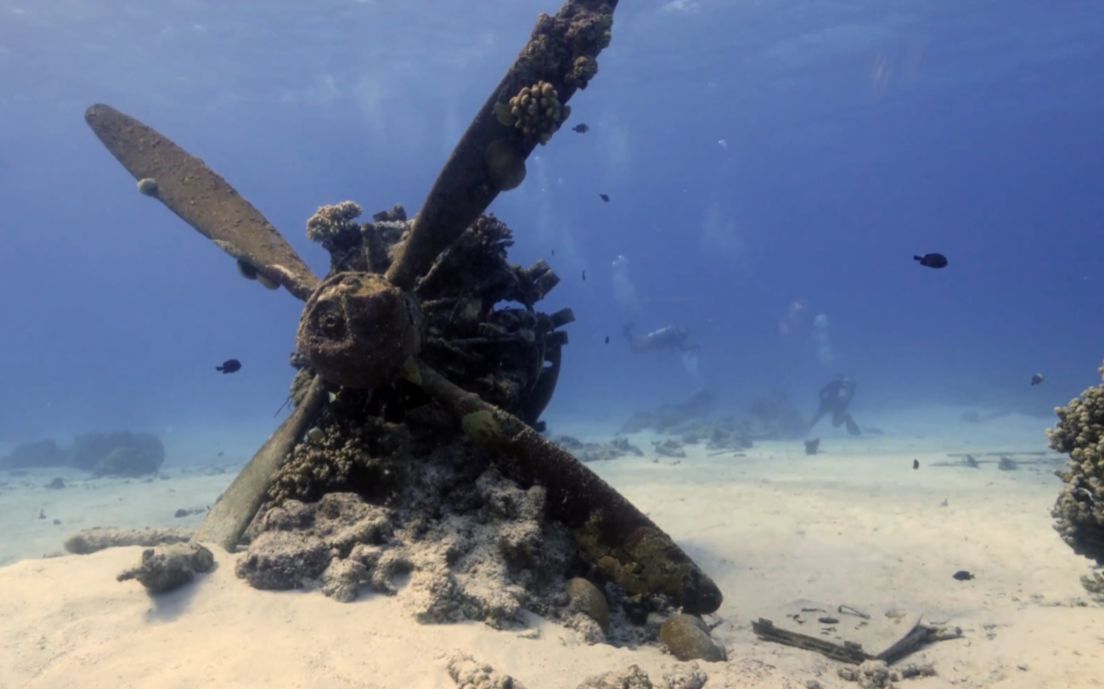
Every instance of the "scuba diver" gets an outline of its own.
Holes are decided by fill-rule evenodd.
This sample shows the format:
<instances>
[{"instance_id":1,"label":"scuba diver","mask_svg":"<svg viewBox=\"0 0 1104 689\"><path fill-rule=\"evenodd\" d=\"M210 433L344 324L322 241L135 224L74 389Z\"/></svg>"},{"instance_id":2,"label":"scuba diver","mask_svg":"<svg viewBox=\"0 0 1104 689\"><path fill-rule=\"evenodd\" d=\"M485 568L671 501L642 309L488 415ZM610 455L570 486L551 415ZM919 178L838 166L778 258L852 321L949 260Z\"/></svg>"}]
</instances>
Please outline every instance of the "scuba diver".
<instances>
[{"instance_id":1,"label":"scuba diver","mask_svg":"<svg viewBox=\"0 0 1104 689\"><path fill-rule=\"evenodd\" d=\"M822 417L831 412L832 417L832 425L837 428L845 423L849 434L858 436L861 432L858 426L846 410L854 397L856 385L854 381L844 376L833 380L819 390L819 409L808 427L810 431Z\"/></svg>"},{"instance_id":2,"label":"scuba diver","mask_svg":"<svg viewBox=\"0 0 1104 689\"><path fill-rule=\"evenodd\" d=\"M686 344L690 333L687 329L674 326L666 326L642 336L637 336L633 334L634 323L627 323L623 329L623 335L634 353L640 353L653 351L676 350L682 352L699 349L699 346Z\"/></svg>"}]
</instances>

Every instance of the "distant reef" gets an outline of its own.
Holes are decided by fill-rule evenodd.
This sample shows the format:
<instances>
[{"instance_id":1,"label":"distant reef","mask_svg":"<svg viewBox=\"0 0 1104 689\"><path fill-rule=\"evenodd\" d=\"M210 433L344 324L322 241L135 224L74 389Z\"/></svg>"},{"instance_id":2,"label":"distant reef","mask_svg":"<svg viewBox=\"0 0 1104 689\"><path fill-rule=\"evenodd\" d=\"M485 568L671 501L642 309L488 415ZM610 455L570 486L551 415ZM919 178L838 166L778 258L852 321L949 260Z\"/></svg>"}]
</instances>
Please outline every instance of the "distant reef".
<instances>
[{"instance_id":1,"label":"distant reef","mask_svg":"<svg viewBox=\"0 0 1104 689\"><path fill-rule=\"evenodd\" d=\"M164 461L165 451L161 440L154 434L121 431L105 433L88 433L77 436L70 448L64 448L51 438L17 445L7 456L0 459L0 469L18 469L60 467L72 467L87 471L96 476L137 476L156 473Z\"/></svg>"}]
</instances>

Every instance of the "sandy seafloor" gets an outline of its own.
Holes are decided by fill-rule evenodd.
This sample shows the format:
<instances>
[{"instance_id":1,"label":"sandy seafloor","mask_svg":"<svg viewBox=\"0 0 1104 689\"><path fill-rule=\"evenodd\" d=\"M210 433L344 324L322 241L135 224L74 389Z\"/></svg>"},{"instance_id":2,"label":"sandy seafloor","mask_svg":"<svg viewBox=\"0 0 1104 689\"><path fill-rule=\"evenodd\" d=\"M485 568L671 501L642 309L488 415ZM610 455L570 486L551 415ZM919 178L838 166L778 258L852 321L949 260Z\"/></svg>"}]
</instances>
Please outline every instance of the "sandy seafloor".
<instances>
[{"instance_id":1,"label":"sandy seafloor","mask_svg":"<svg viewBox=\"0 0 1104 689\"><path fill-rule=\"evenodd\" d=\"M1025 465L1016 471L999 471L994 461L977 469L932 466L952 452L1041 451L1047 447L1042 431L1050 420L1012 415L980 424L960 424L961 409L943 408L862 421L885 432L853 439L822 428L822 454L809 458L799 442L763 442L740 457L711 456L703 447L689 446L686 459L653 458L648 435L629 436L647 456L590 464L684 546L726 594L714 635L728 648L728 663L701 663L710 687L800 688L815 679L824 687L858 687L837 677L839 664L811 652L757 640L749 623L775 606L801 597L843 603L866 609L893 606L962 627L964 638L929 645L908 659L934 662L937 677L899 681L901 687L1104 687L1104 608L1090 605L1078 579L1090 565L1071 551L1052 530L1049 512L1060 486L1051 465ZM287 688L454 687L445 669L448 656L460 649L531 689L572 689L589 676L638 664L659 687L662 674L680 663L656 648L632 650L582 644L572 632L534 618L537 639L475 623L422 627L404 615L395 599L365 594L353 604L336 603L317 592L256 591L233 575L233 556L221 553L217 570L184 590L152 600L136 582L117 583L115 575L138 561L141 548L114 549L91 555L27 559L58 552L65 536L93 525L196 525L201 516L173 519L175 509L207 506L234 475L182 469L170 456L163 480L90 480L53 471L0 477L0 689L183 687ZM551 431L599 441L612 437L611 429L553 422ZM42 488L56 474L70 482L63 491ZM975 573L974 581L956 581L951 575L962 568Z\"/></svg>"}]
</instances>

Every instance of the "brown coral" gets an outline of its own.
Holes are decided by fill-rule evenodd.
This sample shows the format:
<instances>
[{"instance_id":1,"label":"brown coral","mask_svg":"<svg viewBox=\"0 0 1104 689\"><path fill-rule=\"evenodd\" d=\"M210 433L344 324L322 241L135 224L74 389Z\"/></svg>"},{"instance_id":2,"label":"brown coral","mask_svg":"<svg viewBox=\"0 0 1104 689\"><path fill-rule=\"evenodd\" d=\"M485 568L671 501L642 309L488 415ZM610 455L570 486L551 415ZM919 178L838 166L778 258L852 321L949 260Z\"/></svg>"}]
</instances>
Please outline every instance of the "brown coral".
<instances>
[{"instance_id":1,"label":"brown coral","mask_svg":"<svg viewBox=\"0 0 1104 689\"><path fill-rule=\"evenodd\" d=\"M575 55L596 56L600 51L609 46L611 41L613 17L611 12L607 13L598 12L583 14L575 18L565 34L565 38Z\"/></svg>"},{"instance_id":2,"label":"brown coral","mask_svg":"<svg viewBox=\"0 0 1104 689\"><path fill-rule=\"evenodd\" d=\"M1052 513L1057 521L1055 526L1065 542L1078 553L1104 564L1104 384L1088 388L1066 406L1055 408L1059 421L1056 427L1047 431L1051 447L1059 452L1068 453L1070 460L1066 471L1057 472L1065 483ZM1104 365L1098 370L1104 379Z\"/></svg>"},{"instance_id":3,"label":"brown coral","mask_svg":"<svg viewBox=\"0 0 1104 689\"><path fill-rule=\"evenodd\" d=\"M353 266L349 266L349 254L356 253L359 248L361 228L356 220L362 213L362 207L352 201L345 201L337 204L322 206L308 219L306 233L308 238L323 245L332 255L335 269L340 262L346 264L346 270L367 270L367 266L363 264L363 259Z\"/></svg>"},{"instance_id":4,"label":"brown coral","mask_svg":"<svg viewBox=\"0 0 1104 689\"><path fill-rule=\"evenodd\" d=\"M332 418L325 419L320 427L321 438L313 440L306 438L294 448L289 458L275 478L269 494L274 504L280 504L290 499L309 501L317 500L327 493L343 491L354 491L367 496L385 497L405 480L409 458L409 434L404 426L386 423L373 416L358 424Z\"/></svg>"},{"instance_id":5,"label":"brown coral","mask_svg":"<svg viewBox=\"0 0 1104 689\"><path fill-rule=\"evenodd\" d=\"M570 57L561 41L557 41L554 33L556 22L555 18L543 13L539 18L531 39L524 49L518 63L534 78L553 78L561 72L561 64Z\"/></svg>"},{"instance_id":6,"label":"brown coral","mask_svg":"<svg viewBox=\"0 0 1104 689\"><path fill-rule=\"evenodd\" d=\"M489 466L488 456L459 444L436 447L428 456L415 456L409 482L383 505L368 501L360 494L328 491L316 503L289 499L258 515L249 530L251 544L235 571L257 589L294 589L321 577L324 593L344 602L354 600L362 588L399 597L400 604L422 623L439 623L471 619L499 628L521 621L524 608L551 615L564 602L554 593L560 589L574 550L568 531L560 524L545 520L547 493L537 485L524 490ZM299 456L299 473L307 467L307 456Z\"/></svg>"},{"instance_id":7,"label":"brown coral","mask_svg":"<svg viewBox=\"0 0 1104 689\"><path fill-rule=\"evenodd\" d=\"M597 74L598 68L597 62L593 57L583 55L575 58L572 67L567 76L567 81L581 89L585 89L590 80Z\"/></svg>"},{"instance_id":8,"label":"brown coral","mask_svg":"<svg viewBox=\"0 0 1104 689\"><path fill-rule=\"evenodd\" d=\"M322 206L307 220L307 235L309 239L321 243L328 248L328 243L339 239L344 235L352 233L359 233L359 225L354 221L362 214L362 209L357 203L350 201L345 201L337 204Z\"/></svg>"},{"instance_id":9,"label":"brown coral","mask_svg":"<svg viewBox=\"0 0 1104 689\"><path fill-rule=\"evenodd\" d=\"M562 104L555 88L549 81L538 81L530 85L524 86L505 103L496 104L495 113L501 125L517 128L526 138L536 138L542 144L547 143L571 113L570 107Z\"/></svg>"}]
</instances>

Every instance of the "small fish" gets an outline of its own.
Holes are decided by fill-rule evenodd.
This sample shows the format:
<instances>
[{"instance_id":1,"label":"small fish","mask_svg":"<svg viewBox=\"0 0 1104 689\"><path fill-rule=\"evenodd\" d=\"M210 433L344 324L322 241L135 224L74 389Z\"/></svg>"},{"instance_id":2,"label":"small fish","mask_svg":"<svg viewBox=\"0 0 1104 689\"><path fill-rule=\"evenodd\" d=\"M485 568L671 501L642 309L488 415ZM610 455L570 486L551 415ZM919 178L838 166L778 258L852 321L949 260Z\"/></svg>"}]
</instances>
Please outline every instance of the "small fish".
<instances>
[{"instance_id":1,"label":"small fish","mask_svg":"<svg viewBox=\"0 0 1104 689\"><path fill-rule=\"evenodd\" d=\"M1044 374L1040 373L1036 373L1031 376L1030 382L1031 386L1035 386L1040 384L1044 382L1045 378Z\"/></svg>"},{"instance_id":2,"label":"small fish","mask_svg":"<svg viewBox=\"0 0 1104 689\"><path fill-rule=\"evenodd\" d=\"M241 362L236 359L229 359L224 361L222 365L216 366L216 370L220 371L224 374L228 374L233 373L241 369Z\"/></svg>"},{"instance_id":3,"label":"small fish","mask_svg":"<svg viewBox=\"0 0 1104 689\"><path fill-rule=\"evenodd\" d=\"M953 573L953 578L959 581L966 581L974 579L974 575L968 571L964 570L960 570Z\"/></svg>"},{"instance_id":4,"label":"small fish","mask_svg":"<svg viewBox=\"0 0 1104 689\"><path fill-rule=\"evenodd\" d=\"M918 470L920 466L920 465L917 459L914 459L913 462L912 467L914 470Z\"/></svg>"},{"instance_id":5,"label":"small fish","mask_svg":"<svg viewBox=\"0 0 1104 689\"><path fill-rule=\"evenodd\" d=\"M610 342L610 338L609 335L606 335L604 339L604 342L607 346Z\"/></svg>"},{"instance_id":6,"label":"small fish","mask_svg":"<svg viewBox=\"0 0 1104 689\"><path fill-rule=\"evenodd\" d=\"M610 198L608 194L602 193L600 193L599 196L602 200L603 201L607 203L610 202Z\"/></svg>"},{"instance_id":7,"label":"small fish","mask_svg":"<svg viewBox=\"0 0 1104 689\"><path fill-rule=\"evenodd\" d=\"M922 256L916 255L913 256L914 260L918 262L923 266L935 269L940 269L946 267L948 264L948 260L944 255L937 253L929 253Z\"/></svg>"},{"instance_id":8,"label":"small fish","mask_svg":"<svg viewBox=\"0 0 1104 689\"><path fill-rule=\"evenodd\" d=\"M585 281L586 281L586 273L585 269L583 270L582 271L582 280Z\"/></svg>"},{"instance_id":9,"label":"small fish","mask_svg":"<svg viewBox=\"0 0 1104 689\"><path fill-rule=\"evenodd\" d=\"M571 128L572 130L580 134L588 132L590 128L586 123L580 123Z\"/></svg>"}]
</instances>

